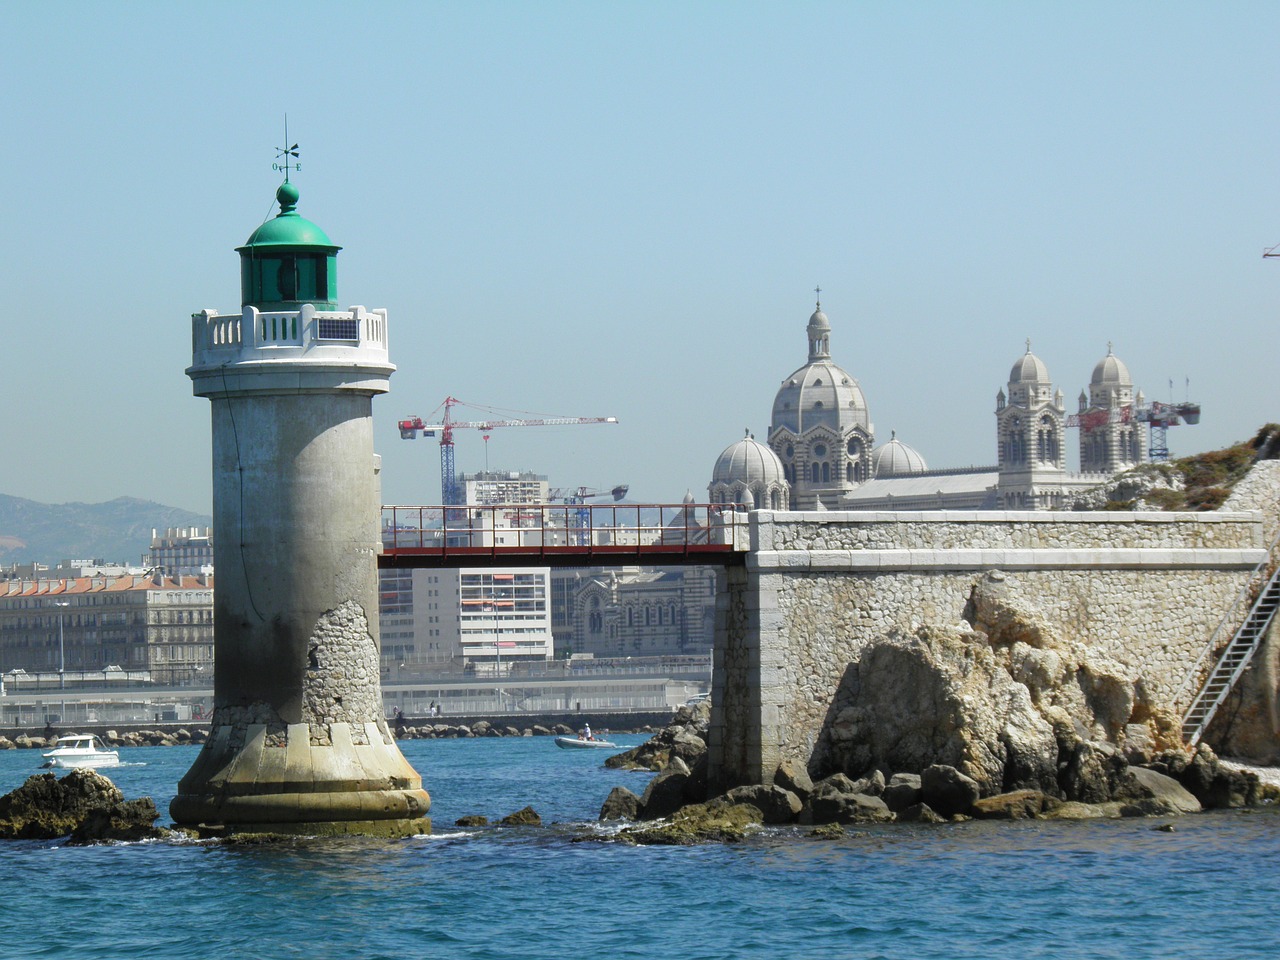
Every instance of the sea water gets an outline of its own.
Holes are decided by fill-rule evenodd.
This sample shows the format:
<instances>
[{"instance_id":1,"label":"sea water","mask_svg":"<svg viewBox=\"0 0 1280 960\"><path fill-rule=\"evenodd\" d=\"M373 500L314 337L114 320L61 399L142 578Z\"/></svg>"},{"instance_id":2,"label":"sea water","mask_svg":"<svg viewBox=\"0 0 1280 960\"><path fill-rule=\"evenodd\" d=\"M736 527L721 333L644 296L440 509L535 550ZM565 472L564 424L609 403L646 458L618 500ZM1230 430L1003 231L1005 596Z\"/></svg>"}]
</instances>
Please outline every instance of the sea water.
<instances>
[{"instance_id":1,"label":"sea water","mask_svg":"<svg viewBox=\"0 0 1280 960\"><path fill-rule=\"evenodd\" d=\"M301 840L253 846L175 841L73 848L56 841L0 843L0 958L442 958L646 958L997 958L1274 957L1280 900L1280 812L1270 808L1182 817L1083 822L967 823L937 826L888 825L853 829L840 841L810 839L803 828L768 830L742 844L636 848L613 842L594 824L600 805L615 784L641 793L649 774L606 770L599 752L559 750L548 737L410 741L400 744L433 795L434 835L395 841ZM122 748L123 766L106 772L128 797L152 796L167 821L167 804L199 748ZM541 814L544 827L458 829L453 822L470 813L497 819L529 804ZM38 769L39 752L0 752L0 791L9 791Z\"/></svg>"}]
</instances>

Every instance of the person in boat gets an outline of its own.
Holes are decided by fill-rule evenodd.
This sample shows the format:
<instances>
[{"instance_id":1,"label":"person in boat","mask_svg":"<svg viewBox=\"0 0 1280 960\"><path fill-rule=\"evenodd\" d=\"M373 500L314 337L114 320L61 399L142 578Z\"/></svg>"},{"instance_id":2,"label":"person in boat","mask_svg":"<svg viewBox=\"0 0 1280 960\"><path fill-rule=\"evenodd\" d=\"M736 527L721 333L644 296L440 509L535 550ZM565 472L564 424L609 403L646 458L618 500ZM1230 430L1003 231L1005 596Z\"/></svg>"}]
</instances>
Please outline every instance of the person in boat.
<instances>
[{"instance_id":1,"label":"person in boat","mask_svg":"<svg viewBox=\"0 0 1280 960\"><path fill-rule=\"evenodd\" d=\"M579 739L589 741L594 739L589 724L584 724L584 726L579 733Z\"/></svg>"}]
</instances>

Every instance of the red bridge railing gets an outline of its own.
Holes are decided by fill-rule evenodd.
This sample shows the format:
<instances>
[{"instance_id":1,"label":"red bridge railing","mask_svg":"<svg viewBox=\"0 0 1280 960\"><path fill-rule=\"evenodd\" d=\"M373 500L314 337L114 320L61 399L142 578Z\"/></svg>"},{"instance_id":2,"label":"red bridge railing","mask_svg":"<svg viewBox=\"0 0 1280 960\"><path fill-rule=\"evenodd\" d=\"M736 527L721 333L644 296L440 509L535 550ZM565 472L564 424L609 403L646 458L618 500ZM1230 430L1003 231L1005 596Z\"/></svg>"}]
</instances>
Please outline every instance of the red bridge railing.
<instances>
[{"instance_id":1,"label":"red bridge railing","mask_svg":"<svg viewBox=\"0 0 1280 960\"><path fill-rule=\"evenodd\" d=\"M498 504L478 506L383 506L381 567L450 567L524 563L542 566L644 562L652 564L700 563L726 565L744 562L748 537L746 512L729 504Z\"/></svg>"}]
</instances>

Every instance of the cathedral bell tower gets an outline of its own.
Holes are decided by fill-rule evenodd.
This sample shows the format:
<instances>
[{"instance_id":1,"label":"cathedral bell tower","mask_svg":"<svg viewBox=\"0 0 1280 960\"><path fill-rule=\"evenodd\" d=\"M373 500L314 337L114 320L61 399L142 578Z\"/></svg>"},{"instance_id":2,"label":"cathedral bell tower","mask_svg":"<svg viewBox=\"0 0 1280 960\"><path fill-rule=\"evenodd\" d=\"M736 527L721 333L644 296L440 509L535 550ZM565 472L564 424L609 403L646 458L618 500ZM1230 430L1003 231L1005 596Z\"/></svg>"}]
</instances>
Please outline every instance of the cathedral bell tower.
<instances>
[{"instance_id":1,"label":"cathedral bell tower","mask_svg":"<svg viewBox=\"0 0 1280 960\"><path fill-rule=\"evenodd\" d=\"M215 703L208 741L180 785L169 810L177 823L215 832L408 835L430 831L429 798L420 777L404 759L384 718L380 686L377 569L381 502L378 459L373 448L371 397L389 390L387 311L337 307L336 247L318 226L297 214L298 190L287 178L277 191L280 212L253 232L240 252L242 310L231 315L205 310L193 316L192 391L211 400L215 563Z\"/></svg>"}]
</instances>

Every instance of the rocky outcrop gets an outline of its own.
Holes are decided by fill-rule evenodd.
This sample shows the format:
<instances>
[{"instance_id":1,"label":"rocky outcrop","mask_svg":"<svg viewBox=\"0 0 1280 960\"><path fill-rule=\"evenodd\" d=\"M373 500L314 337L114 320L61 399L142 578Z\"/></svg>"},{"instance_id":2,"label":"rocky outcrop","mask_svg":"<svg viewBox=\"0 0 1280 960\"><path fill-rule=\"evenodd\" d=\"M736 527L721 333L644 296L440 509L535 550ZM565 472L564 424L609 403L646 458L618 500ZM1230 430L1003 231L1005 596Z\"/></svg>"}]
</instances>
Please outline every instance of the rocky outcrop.
<instances>
[{"instance_id":1,"label":"rocky outcrop","mask_svg":"<svg viewBox=\"0 0 1280 960\"><path fill-rule=\"evenodd\" d=\"M659 771L664 769L674 756L691 768L707 752L705 739L709 726L711 704L706 700L696 705L680 707L668 725L637 747L606 759L605 765L611 768Z\"/></svg>"},{"instance_id":2,"label":"rocky outcrop","mask_svg":"<svg viewBox=\"0 0 1280 960\"><path fill-rule=\"evenodd\" d=\"M501 826L542 826L542 820L539 814L529 805L519 810L514 812L502 818L500 822Z\"/></svg>"},{"instance_id":3,"label":"rocky outcrop","mask_svg":"<svg viewBox=\"0 0 1280 960\"><path fill-rule=\"evenodd\" d=\"M640 807L640 797L626 787L618 786L612 790L602 806L599 816L599 821L618 820L637 820Z\"/></svg>"},{"instance_id":4,"label":"rocky outcrop","mask_svg":"<svg viewBox=\"0 0 1280 960\"><path fill-rule=\"evenodd\" d=\"M1185 479L1176 466L1170 463L1148 463L1120 473L1106 482L1067 499L1065 508L1078 511L1092 511L1103 510L1118 504L1135 511L1165 509L1160 503L1154 501L1152 494L1158 491L1181 492L1185 487Z\"/></svg>"},{"instance_id":5,"label":"rocky outcrop","mask_svg":"<svg viewBox=\"0 0 1280 960\"><path fill-rule=\"evenodd\" d=\"M73 770L60 780L52 772L32 776L18 789L0 798L0 839L53 839L70 836L78 843L90 843L109 840L135 840L161 838L165 832L153 826L159 815L151 798L126 801L121 792L109 779L91 770Z\"/></svg>"},{"instance_id":6,"label":"rocky outcrop","mask_svg":"<svg viewBox=\"0 0 1280 960\"><path fill-rule=\"evenodd\" d=\"M1144 691L1124 668L1057 634L1031 604L1015 601L1002 573L992 572L975 584L964 612L967 623L956 625L924 624L910 632L896 631L868 645L838 691L818 762L856 778L876 770L918 773L935 764L952 768L975 783L980 797L1031 789L1052 797L1096 803L1110 800L1109 778L1128 761L1112 754L1124 747L1135 760L1180 744L1178 722L1146 701ZM961 811L960 805L944 803L942 810L925 795L924 802L943 815Z\"/></svg>"},{"instance_id":7,"label":"rocky outcrop","mask_svg":"<svg viewBox=\"0 0 1280 960\"><path fill-rule=\"evenodd\" d=\"M714 800L707 803L687 806L678 811L667 823L624 829L617 834L616 839L636 845L684 845L712 842L737 842L744 839L763 822L763 812L749 804Z\"/></svg>"}]
</instances>

